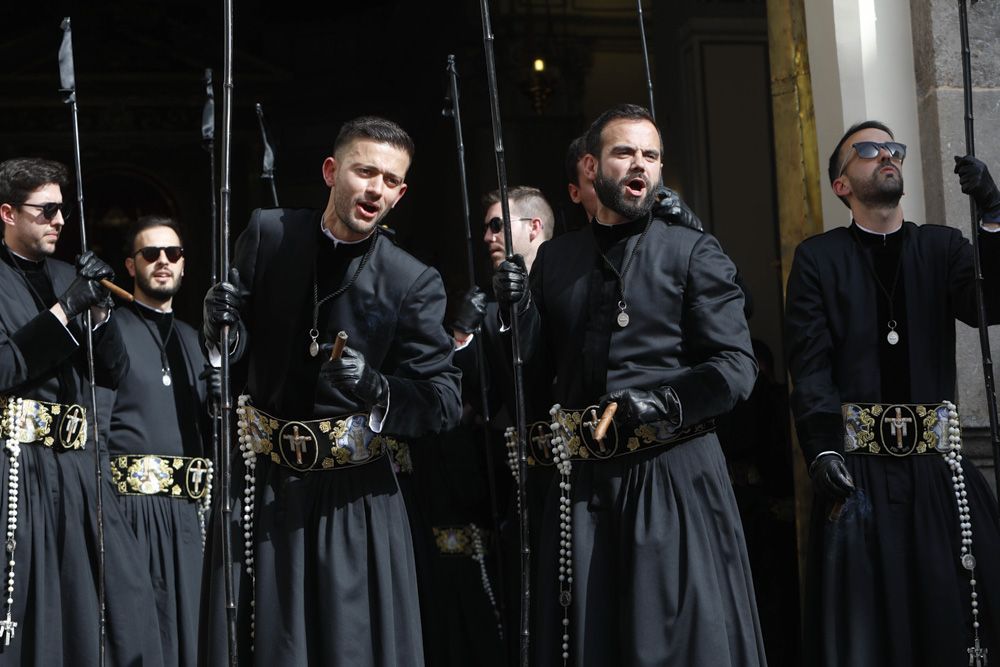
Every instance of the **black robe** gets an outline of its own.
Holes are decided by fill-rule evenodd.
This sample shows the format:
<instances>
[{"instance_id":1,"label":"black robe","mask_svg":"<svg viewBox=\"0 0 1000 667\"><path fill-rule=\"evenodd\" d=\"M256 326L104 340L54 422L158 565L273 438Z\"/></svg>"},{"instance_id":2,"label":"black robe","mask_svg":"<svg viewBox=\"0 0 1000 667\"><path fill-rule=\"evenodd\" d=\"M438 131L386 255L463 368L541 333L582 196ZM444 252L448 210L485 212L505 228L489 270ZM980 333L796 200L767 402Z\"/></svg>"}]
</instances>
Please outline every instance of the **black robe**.
<instances>
[{"instance_id":1,"label":"black robe","mask_svg":"<svg viewBox=\"0 0 1000 667\"><path fill-rule=\"evenodd\" d=\"M788 283L786 306L786 348L794 387L792 401L799 441L808 464L822 451L843 452L842 402L934 404L956 399L955 318L974 327L977 321L971 244L954 228L905 222L901 230L883 239L856 227L837 228L803 241L797 249ZM857 489L836 520L829 520L830 502L818 497L814 509L806 594L805 635L806 664L819 667L967 665L966 649L972 645L969 575L959 564L960 535L951 471L941 456L932 454L900 458L859 454L845 456ZM996 503L981 474L968 458L962 459L972 522L982 641L992 656L1000 646L1000 540ZM987 314L990 323L1000 322L1000 236L980 233ZM898 321L899 344L891 347L886 341L890 312L887 299L872 274L873 268L893 300L892 317ZM894 293L890 283L898 261L900 276Z\"/></svg>"},{"instance_id":2,"label":"black robe","mask_svg":"<svg viewBox=\"0 0 1000 667\"><path fill-rule=\"evenodd\" d=\"M749 566L739 515L717 437L711 432L673 447L644 450L602 461L572 463L573 571L569 663L581 667L594 665L751 666L765 664ZM596 224L542 244L531 271L532 306L524 317L527 363L548 363L555 378L553 399L569 410L594 405L605 392L619 388L672 386L683 408L683 426L694 425L724 413L752 390L756 367L733 264L710 235L653 219L624 281L630 322L626 328L616 326L618 283L601 258L599 246L620 272L646 226L646 218L609 229ZM541 624L534 637L537 664L561 664L562 611L558 601L558 485L552 485L538 561Z\"/></svg>"},{"instance_id":3,"label":"black robe","mask_svg":"<svg viewBox=\"0 0 1000 667\"><path fill-rule=\"evenodd\" d=\"M189 324L174 320L172 333L167 339L166 351L172 383L164 387L160 346L174 316L135 304L114 311L130 360L130 369L119 385L111 414L108 448L112 457L121 454L151 454L171 456L204 457L210 445L203 437L211 427L206 420L206 383L200 376L206 363L197 334ZM154 584L157 615L165 665L177 666L197 664L198 628L203 560L201 529L197 501L163 496L115 495L138 540L138 552L129 556L145 566Z\"/></svg>"},{"instance_id":4,"label":"black robe","mask_svg":"<svg viewBox=\"0 0 1000 667\"><path fill-rule=\"evenodd\" d=\"M321 211L279 209L257 211L236 244L235 263L248 293L239 343L246 348L247 388L255 406L279 418L305 420L365 411L354 398L316 382L322 358L307 355L313 306L313 262L319 267L317 289L321 299L351 279L370 244L376 244L354 284L341 297L325 302L319 313L320 343L331 343L339 329L350 334L348 344L388 378L390 402L381 431L409 439L454 426L460 417L459 374L451 362L453 343L442 327L446 298L439 274L378 235L358 244L335 244L321 233ZM388 457L357 467L299 474L257 457L255 546L256 640L252 658L247 633L247 578L239 576L241 664L318 664L356 667L422 664L421 630L410 532L406 512ZM224 662L223 584L219 568L213 567L211 584L210 663ZM233 525L234 553L243 554L243 532ZM233 457L235 480L243 479L242 460L237 451ZM242 485L234 485L233 498L242 497Z\"/></svg>"},{"instance_id":5,"label":"black robe","mask_svg":"<svg viewBox=\"0 0 1000 667\"><path fill-rule=\"evenodd\" d=\"M91 402L83 345L84 334L76 320L66 329L48 310L74 279L75 269L60 261L48 259L39 264L14 259L6 248L0 250L0 394L84 406L88 411L88 439L84 451L56 451L37 443L20 446L20 491L15 555L16 567L13 619L19 624L9 647L0 642L0 665L98 665L98 610L96 488ZM104 535L106 554L107 665L161 665L159 635L152 588L147 574L132 558L138 545L116 501L107 474L103 490ZM114 387L128 370L128 361L114 317L94 332L96 378L100 386ZM4 480L0 516L7 518L9 456L5 448L0 451L0 466ZM106 456L106 433L101 433L102 456Z\"/></svg>"}]
</instances>

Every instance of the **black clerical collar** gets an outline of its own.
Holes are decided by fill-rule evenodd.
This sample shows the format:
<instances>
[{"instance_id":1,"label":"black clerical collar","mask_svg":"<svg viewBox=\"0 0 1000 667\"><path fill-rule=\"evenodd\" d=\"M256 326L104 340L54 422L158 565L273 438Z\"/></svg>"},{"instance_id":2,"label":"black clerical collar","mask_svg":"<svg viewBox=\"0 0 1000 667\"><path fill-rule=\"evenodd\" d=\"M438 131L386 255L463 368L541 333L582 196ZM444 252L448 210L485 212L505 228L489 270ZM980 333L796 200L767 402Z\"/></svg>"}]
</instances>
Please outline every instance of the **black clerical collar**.
<instances>
[{"instance_id":1,"label":"black clerical collar","mask_svg":"<svg viewBox=\"0 0 1000 667\"><path fill-rule=\"evenodd\" d=\"M4 242L3 244L4 252L0 253L0 257L9 265L26 273L39 272L44 271L45 259L36 261L23 257L15 252Z\"/></svg>"},{"instance_id":2,"label":"black clerical collar","mask_svg":"<svg viewBox=\"0 0 1000 667\"><path fill-rule=\"evenodd\" d=\"M614 243L622 239L641 233L645 228L648 218L648 214L631 221L613 225L609 225L599 222L596 217L591 220L591 228L596 238L604 242L610 243Z\"/></svg>"},{"instance_id":3,"label":"black clerical collar","mask_svg":"<svg viewBox=\"0 0 1000 667\"><path fill-rule=\"evenodd\" d=\"M336 253L337 256L355 257L363 255L368 249L378 233L377 227L367 238L356 241L346 241L338 239L321 223L320 228L320 248L322 253Z\"/></svg>"},{"instance_id":4,"label":"black clerical collar","mask_svg":"<svg viewBox=\"0 0 1000 667\"><path fill-rule=\"evenodd\" d=\"M145 319L154 320L167 319L173 317L173 311L165 311L143 303L137 299L133 303L138 306L137 310Z\"/></svg>"},{"instance_id":5,"label":"black clerical collar","mask_svg":"<svg viewBox=\"0 0 1000 667\"><path fill-rule=\"evenodd\" d=\"M895 230L891 232L887 233L876 232L865 228L858 224L856 221L852 220L850 230L857 240L865 247L884 246L897 245L903 241L904 233L905 223Z\"/></svg>"}]
</instances>

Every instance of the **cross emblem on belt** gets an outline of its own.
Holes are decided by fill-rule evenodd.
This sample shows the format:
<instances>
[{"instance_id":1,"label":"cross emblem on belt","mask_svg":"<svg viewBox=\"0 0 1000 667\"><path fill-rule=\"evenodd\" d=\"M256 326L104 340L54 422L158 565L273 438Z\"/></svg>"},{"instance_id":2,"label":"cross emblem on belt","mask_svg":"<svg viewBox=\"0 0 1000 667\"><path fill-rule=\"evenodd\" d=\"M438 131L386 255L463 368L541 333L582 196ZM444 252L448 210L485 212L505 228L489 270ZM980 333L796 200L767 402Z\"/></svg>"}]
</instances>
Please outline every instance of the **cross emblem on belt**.
<instances>
[{"instance_id":1,"label":"cross emblem on belt","mask_svg":"<svg viewBox=\"0 0 1000 667\"><path fill-rule=\"evenodd\" d=\"M599 422L599 418L596 412L596 408L591 408L589 413L590 415L590 420L582 423L583 425L589 429L592 439L594 439L595 430ZM607 450L603 440L597 441L601 453L607 453Z\"/></svg>"},{"instance_id":2,"label":"cross emblem on belt","mask_svg":"<svg viewBox=\"0 0 1000 667\"><path fill-rule=\"evenodd\" d=\"M896 449L903 449L903 437L907 435L907 423L913 422L912 418L902 416L901 408L895 407L895 417L890 418L889 421L891 428L891 434L896 436Z\"/></svg>"},{"instance_id":3,"label":"cross emblem on belt","mask_svg":"<svg viewBox=\"0 0 1000 667\"><path fill-rule=\"evenodd\" d=\"M204 477L207 471L207 468L203 459L197 458L190 465L188 471L191 481L193 494L196 495L200 493Z\"/></svg>"},{"instance_id":4,"label":"cross emblem on belt","mask_svg":"<svg viewBox=\"0 0 1000 667\"><path fill-rule=\"evenodd\" d=\"M82 421L83 421L83 417L72 411L65 415L64 419L68 424L66 429L67 439L67 444L72 443L75 439Z\"/></svg>"},{"instance_id":5,"label":"cross emblem on belt","mask_svg":"<svg viewBox=\"0 0 1000 667\"><path fill-rule=\"evenodd\" d=\"M549 449L552 438L553 437L551 433L547 433L540 429L539 428L539 433L531 438L531 442L535 444L541 453L543 458L547 459L550 458Z\"/></svg>"},{"instance_id":6,"label":"cross emblem on belt","mask_svg":"<svg viewBox=\"0 0 1000 667\"><path fill-rule=\"evenodd\" d=\"M12 620L10 612L8 612L5 620L0 621L0 637L3 637L4 643L5 646L9 646L11 641L13 638L18 623Z\"/></svg>"},{"instance_id":7,"label":"cross emblem on belt","mask_svg":"<svg viewBox=\"0 0 1000 667\"><path fill-rule=\"evenodd\" d=\"M286 434L284 437L285 440L289 441L290 447L294 453L297 465L303 465L303 454L305 451L305 443L312 440L311 436L299 434L299 425L293 425L293 434Z\"/></svg>"}]
</instances>

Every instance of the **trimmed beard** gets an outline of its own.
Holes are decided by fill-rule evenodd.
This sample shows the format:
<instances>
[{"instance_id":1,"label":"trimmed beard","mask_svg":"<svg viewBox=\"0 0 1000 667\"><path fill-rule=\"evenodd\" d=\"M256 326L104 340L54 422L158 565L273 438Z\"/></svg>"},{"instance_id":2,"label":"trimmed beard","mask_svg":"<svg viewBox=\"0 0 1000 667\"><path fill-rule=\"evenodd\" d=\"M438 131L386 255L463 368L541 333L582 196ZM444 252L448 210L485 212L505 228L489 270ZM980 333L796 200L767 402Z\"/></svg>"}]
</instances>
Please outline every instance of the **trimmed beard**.
<instances>
[{"instance_id":1,"label":"trimmed beard","mask_svg":"<svg viewBox=\"0 0 1000 667\"><path fill-rule=\"evenodd\" d=\"M172 299L176 295L180 288L183 276L179 276L172 287L160 287L153 284L150 279L136 272L136 281L142 292L151 297L162 300Z\"/></svg>"},{"instance_id":2,"label":"trimmed beard","mask_svg":"<svg viewBox=\"0 0 1000 667\"><path fill-rule=\"evenodd\" d=\"M337 193L334 198L334 210L337 217L349 230L357 234L365 236L371 234L392 208L383 209L372 223L355 220L352 215L355 204L355 199L349 195L342 197Z\"/></svg>"},{"instance_id":3,"label":"trimmed beard","mask_svg":"<svg viewBox=\"0 0 1000 667\"><path fill-rule=\"evenodd\" d=\"M855 195L860 202L872 208L885 209L891 209L897 207L904 192L903 181L901 170L897 167L896 178L889 179L881 176L881 169L885 164L884 162L870 178L856 184L852 183Z\"/></svg>"},{"instance_id":4,"label":"trimmed beard","mask_svg":"<svg viewBox=\"0 0 1000 667\"><path fill-rule=\"evenodd\" d=\"M594 188L600 202L605 206L631 221L647 215L651 210L656 201L656 192L660 183L653 184L644 176L639 176L646 182L647 194L637 203L631 203L625 200L624 187L628 182L634 180L637 176L627 176L616 183L610 178L605 176L599 164L594 183Z\"/></svg>"}]
</instances>

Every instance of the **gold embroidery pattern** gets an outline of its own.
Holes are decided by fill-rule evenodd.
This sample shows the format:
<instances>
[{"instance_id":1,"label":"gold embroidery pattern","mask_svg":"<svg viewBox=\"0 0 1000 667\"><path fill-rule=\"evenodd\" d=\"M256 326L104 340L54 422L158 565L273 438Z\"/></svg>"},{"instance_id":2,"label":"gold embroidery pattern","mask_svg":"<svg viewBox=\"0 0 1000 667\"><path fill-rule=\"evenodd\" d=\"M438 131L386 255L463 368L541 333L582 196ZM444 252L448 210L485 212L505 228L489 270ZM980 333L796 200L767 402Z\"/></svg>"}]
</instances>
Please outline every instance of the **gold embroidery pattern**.
<instances>
[{"instance_id":1,"label":"gold embroidery pattern","mask_svg":"<svg viewBox=\"0 0 1000 667\"><path fill-rule=\"evenodd\" d=\"M437 548L442 555L455 556L475 556L475 551L472 527L468 525L459 525L455 526L433 526L432 530ZM489 544L489 531L479 529L483 545Z\"/></svg>"},{"instance_id":2,"label":"gold embroidery pattern","mask_svg":"<svg viewBox=\"0 0 1000 667\"><path fill-rule=\"evenodd\" d=\"M947 408L943 405L902 405L858 404L847 403L842 405L845 432L844 441L844 453L901 456L947 452L947 438L944 429L947 422ZM911 435L913 429L920 431Z\"/></svg>"},{"instance_id":3,"label":"gold embroidery pattern","mask_svg":"<svg viewBox=\"0 0 1000 667\"><path fill-rule=\"evenodd\" d=\"M211 462L207 459L199 457L162 457L154 455L119 455L112 458L111 463L112 483L120 495L166 495L172 497L199 500L207 494L212 475Z\"/></svg>"},{"instance_id":4,"label":"gold embroidery pattern","mask_svg":"<svg viewBox=\"0 0 1000 667\"><path fill-rule=\"evenodd\" d=\"M160 457L151 455L140 458L128 466L126 480L129 490L136 493L151 495L162 493L171 488L173 480L173 472L168 462Z\"/></svg>"},{"instance_id":5,"label":"gold embroidery pattern","mask_svg":"<svg viewBox=\"0 0 1000 667\"><path fill-rule=\"evenodd\" d=\"M51 448L58 444L65 450L84 450L87 438L87 423L86 410L80 405L63 406L61 404L22 398L19 416L14 424L14 418L7 415L9 408L3 407L4 421L12 432L10 435L19 443L24 444L38 443ZM5 407L9 403L8 397L0 396L0 401L4 401Z\"/></svg>"}]
</instances>

